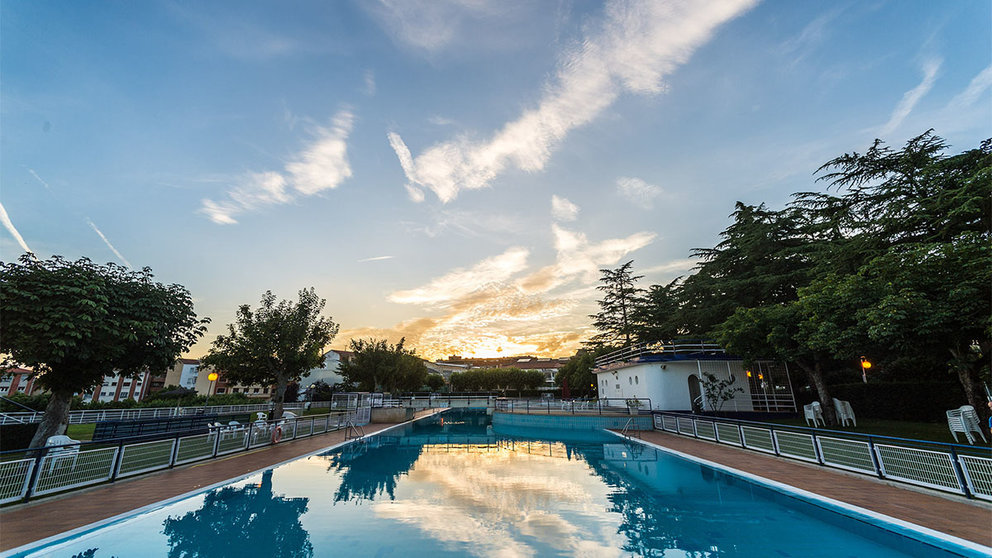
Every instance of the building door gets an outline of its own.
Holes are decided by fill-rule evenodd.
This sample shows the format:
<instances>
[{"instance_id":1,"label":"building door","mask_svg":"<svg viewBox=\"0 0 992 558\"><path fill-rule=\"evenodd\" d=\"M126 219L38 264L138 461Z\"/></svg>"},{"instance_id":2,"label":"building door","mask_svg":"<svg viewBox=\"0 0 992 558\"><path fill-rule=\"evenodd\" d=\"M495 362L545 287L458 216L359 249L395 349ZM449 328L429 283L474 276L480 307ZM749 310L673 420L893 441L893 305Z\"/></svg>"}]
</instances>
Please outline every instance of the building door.
<instances>
[{"instance_id":1,"label":"building door","mask_svg":"<svg viewBox=\"0 0 992 558\"><path fill-rule=\"evenodd\" d=\"M702 396L700 382L698 377L694 375L690 375L688 378L688 386L691 405L691 409L693 413L700 413L702 410Z\"/></svg>"}]
</instances>

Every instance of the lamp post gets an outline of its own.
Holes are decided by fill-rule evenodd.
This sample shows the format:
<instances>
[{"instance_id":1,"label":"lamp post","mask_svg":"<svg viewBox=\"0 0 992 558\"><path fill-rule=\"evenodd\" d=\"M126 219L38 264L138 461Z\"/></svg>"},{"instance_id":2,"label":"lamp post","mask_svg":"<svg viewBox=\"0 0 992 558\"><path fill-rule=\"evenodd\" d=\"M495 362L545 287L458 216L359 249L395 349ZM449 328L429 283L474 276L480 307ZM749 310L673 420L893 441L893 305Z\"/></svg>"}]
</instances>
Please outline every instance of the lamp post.
<instances>
[{"instance_id":1,"label":"lamp post","mask_svg":"<svg viewBox=\"0 0 992 558\"><path fill-rule=\"evenodd\" d=\"M862 371L862 378L864 383L867 383L867 370L871 368L872 364L865 356L860 356L860 360Z\"/></svg>"},{"instance_id":2,"label":"lamp post","mask_svg":"<svg viewBox=\"0 0 992 558\"><path fill-rule=\"evenodd\" d=\"M209 398L212 394L213 386L214 388L214 383L218 378L218 374L215 372L210 372L207 377L210 383L208 386L208 392L207 397L204 404L204 408L206 408L209 402Z\"/></svg>"}]
</instances>

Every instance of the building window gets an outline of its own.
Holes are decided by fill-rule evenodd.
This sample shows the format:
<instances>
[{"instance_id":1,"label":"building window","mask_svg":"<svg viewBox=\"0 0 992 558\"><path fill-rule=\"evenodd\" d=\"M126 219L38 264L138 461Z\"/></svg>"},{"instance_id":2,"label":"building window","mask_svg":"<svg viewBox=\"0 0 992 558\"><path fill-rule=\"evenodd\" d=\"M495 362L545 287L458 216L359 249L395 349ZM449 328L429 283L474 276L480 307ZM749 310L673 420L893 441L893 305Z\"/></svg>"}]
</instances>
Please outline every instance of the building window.
<instances>
[{"instance_id":1,"label":"building window","mask_svg":"<svg viewBox=\"0 0 992 558\"><path fill-rule=\"evenodd\" d=\"M638 376L635 376L634 379L635 384L639 384L639 381Z\"/></svg>"},{"instance_id":2,"label":"building window","mask_svg":"<svg viewBox=\"0 0 992 558\"><path fill-rule=\"evenodd\" d=\"M628 381L630 385L633 385L633 379L632 377L628 377Z\"/></svg>"},{"instance_id":3,"label":"building window","mask_svg":"<svg viewBox=\"0 0 992 558\"><path fill-rule=\"evenodd\" d=\"M217 388L216 390L216 394L224 394L226 390L224 389L226 388Z\"/></svg>"},{"instance_id":4,"label":"building window","mask_svg":"<svg viewBox=\"0 0 992 558\"><path fill-rule=\"evenodd\" d=\"M233 388L231 392L236 394L240 392L239 388Z\"/></svg>"},{"instance_id":5,"label":"building window","mask_svg":"<svg viewBox=\"0 0 992 558\"><path fill-rule=\"evenodd\" d=\"M260 392L260 388L254 388L252 392L256 394Z\"/></svg>"}]
</instances>

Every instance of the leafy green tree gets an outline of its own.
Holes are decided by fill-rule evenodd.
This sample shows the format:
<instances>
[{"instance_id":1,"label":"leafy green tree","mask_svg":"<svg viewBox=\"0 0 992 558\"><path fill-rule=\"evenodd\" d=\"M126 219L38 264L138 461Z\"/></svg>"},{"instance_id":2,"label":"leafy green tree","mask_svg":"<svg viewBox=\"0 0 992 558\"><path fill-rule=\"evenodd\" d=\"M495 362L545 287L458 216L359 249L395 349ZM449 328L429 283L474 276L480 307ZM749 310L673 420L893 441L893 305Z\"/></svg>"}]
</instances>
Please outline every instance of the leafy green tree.
<instances>
[{"instance_id":1,"label":"leafy green tree","mask_svg":"<svg viewBox=\"0 0 992 558\"><path fill-rule=\"evenodd\" d=\"M632 315L632 319L634 323L634 334L638 342L658 342L672 340L689 334L682 317L681 278L677 278L666 285L651 285L644 295L636 299Z\"/></svg>"},{"instance_id":2,"label":"leafy green tree","mask_svg":"<svg viewBox=\"0 0 992 558\"><path fill-rule=\"evenodd\" d=\"M416 356L415 351L404 349L405 338L395 345L390 345L386 339L353 339L350 343L350 350L355 354L346 362L342 363L339 372L347 384L355 385L360 391L383 391L391 393L399 391L411 391L421 389L427 379L428 371L423 360Z\"/></svg>"},{"instance_id":3,"label":"leafy green tree","mask_svg":"<svg viewBox=\"0 0 992 558\"><path fill-rule=\"evenodd\" d=\"M440 391L444 387L445 383L444 377L439 374L431 373L428 374L426 379L425 384L430 390L430 391L435 392Z\"/></svg>"},{"instance_id":4,"label":"leafy green tree","mask_svg":"<svg viewBox=\"0 0 992 558\"><path fill-rule=\"evenodd\" d=\"M81 393L101 384L105 375L119 374L123 377L133 377L147 369L160 370L168 368L202 336L208 319L197 319L190 293L180 285L165 285L154 282L150 267L135 271L110 263L100 266L85 258L72 262L58 256L42 261L27 253L16 263L0 262L0 352L5 355L3 367L25 366L34 369L37 385L52 392L44 416L30 447L42 446L49 436L64 433L73 393Z\"/></svg>"},{"instance_id":5,"label":"leafy green tree","mask_svg":"<svg viewBox=\"0 0 992 558\"><path fill-rule=\"evenodd\" d=\"M482 368L453 373L451 377L451 383L453 391L498 391L502 392L531 390L536 389L543 385L545 381L545 376L543 372L535 370L524 370L512 367L504 368Z\"/></svg>"},{"instance_id":6,"label":"leafy green tree","mask_svg":"<svg viewBox=\"0 0 992 558\"><path fill-rule=\"evenodd\" d=\"M555 382L558 387L563 388L567 385L569 393L575 397L597 396L597 380L593 371L596 354L594 351L580 350L559 369L555 377Z\"/></svg>"},{"instance_id":7,"label":"leafy green tree","mask_svg":"<svg viewBox=\"0 0 992 558\"><path fill-rule=\"evenodd\" d=\"M265 293L257 310L252 310L248 304L238 308L235 324L228 324L228 334L219 335L214 342L208 355L201 360L202 366L214 366L228 381L247 385L258 384L275 386L272 398L274 405L272 419L281 418L287 386L292 381L298 382L313 369L322 366L324 349L338 332L338 325L331 320L320 315L326 303L311 288L299 291L299 302L283 300L276 304L276 296L270 290Z\"/></svg>"},{"instance_id":8,"label":"leafy green tree","mask_svg":"<svg viewBox=\"0 0 992 558\"><path fill-rule=\"evenodd\" d=\"M596 288L604 292L603 298L597 301L601 312L588 316L594 319L593 325L600 333L592 337L590 342L594 346L613 345L619 343L629 347L636 330L633 314L636 301L642 290L636 287L636 282L644 276L634 276L632 271L633 259L615 269L601 269L600 285Z\"/></svg>"},{"instance_id":9,"label":"leafy green tree","mask_svg":"<svg viewBox=\"0 0 992 558\"><path fill-rule=\"evenodd\" d=\"M988 417L980 382L988 379L988 365L992 343L989 303L992 298L992 196L988 196L992 175L992 140L986 140L980 148L946 158L944 141L929 131L894 151L878 141L864 154L846 154L821 167L833 187L846 190L842 196L813 206L813 210L846 217L838 220L845 239L834 243L829 253L839 256L835 259L856 262L853 271L835 273L813 283L800 297L806 319L804 326L812 343L840 358L854 358L859 352L876 351L904 370L907 362L929 363L942 353L944 366L956 374L971 405ZM852 245L863 252L851 257Z\"/></svg>"}]
</instances>

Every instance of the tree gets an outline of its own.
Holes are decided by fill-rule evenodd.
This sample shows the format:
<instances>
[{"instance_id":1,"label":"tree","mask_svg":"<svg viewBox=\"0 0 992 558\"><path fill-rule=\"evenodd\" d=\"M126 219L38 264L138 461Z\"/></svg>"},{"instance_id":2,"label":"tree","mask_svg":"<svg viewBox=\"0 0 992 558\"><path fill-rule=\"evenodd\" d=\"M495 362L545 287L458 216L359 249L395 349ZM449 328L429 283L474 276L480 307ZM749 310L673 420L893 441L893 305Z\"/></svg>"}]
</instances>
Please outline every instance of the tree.
<instances>
[{"instance_id":1,"label":"tree","mask_svg":"<svg viewBox=\"0 0 992 558\"><path fill-rule=\"evenodd\" d=\"M585 350L580 350L559 369L555 377L555 384L564 389L566 384L571 395L580 397L589 396L594 396L598 393L596 388L597 380L592 371L594 367L596 353Z\"/></svg>"},{"instance_id":2,"label":"tree","mask_svg":"<svg viewBox=\"0 0 992 558\"><path fill-rule=\"evenodd\" d=\"M428 372L423 360L416 356L415 351L404 349L405 338L395 345L390 345L386 339L353 339L350 343L350 350L355 354L346 362L342 363L339 372L346 383L354 385L361 391L383 391L391 393L401 390L409 391L421 389L426 381Z\"/></svg>"},{"instance_id":3,"label":"tree","mask_svg":"<svg viewBox=\"0 0 992 558\"><path fill-rule=\"evenodd\" d=\"M207 319L198 319L193 308L192 298L185 286L154 283L150 267L135 271L110 263L100 266L85 258L72 262L58 256L42 261L27 253L16 263L0 262L0 350L5 356L2 367L6 370L18 365L33 368L37 385L52 392L41 423L31 443L31 447L43 446L47 438L65 431L72 396L101 384L104 376L116 373L124 377L133 377L146 369L165 370L204 333Z\"/></svg>"},{"instance_id":4,"label":"tree","mask_svg":"<svg viewBox=\"0 0 992 558\"><path fill-rule=\"evenodd\" d=\"M632 317L637 341L651 343L671 340L689 334L681 318L681 276L666 285L651 285L646 293L635 301Z\"/></svg>"},{"instance_id":5,"label":"tree","mask_svg":"<svg viewBox=\"0 0 992 558\"><path fill-rule=\"evenodd\" d=\"M298 302L282 300L277 305L275 296L270 290L263 294L259 308L253 311L248 304L238 308L235 324L228 324L228 334L218 335L209 352L201 361L202 365L216 367L227 381L249 385L255 384L275 385L272 400L275 404L271 419L281 418L288 383L293 381L297 382L311 370L322 366L324 349L338 332L338 326L331 319L320 316L326 301L317 297L314 288L300 290Z\"/></svg>"},{"instance_id":6,"label":"tree","mask_svg":"<svg viewBox=\"0 0 992 558\"><path fill-rule=\"evenodd\" d=\"M633 259L615 269L601 269L600 284L597 288L605 293L602 300L597 301L601 309L599 313L588 316L594 319L593 325L600 333L592 337L590 343L594 346L611 345L621 341L625 347L630 345L635 331L632 315L637 299L642 290L635 286L637 280L644 276L632 276Z\"/></svg>"},{"instance_id":7,"label":"tree","mask_svg":"<svg viewBox=\"0 0 992 558\"><path fill-rule=\"evenodd\" d=\"M431 392L435 392L440 391L444 387L445 383L444 377L442 375L434 373L430 373L427 377L425 383Z\"/></svg>"}]
</instances>

